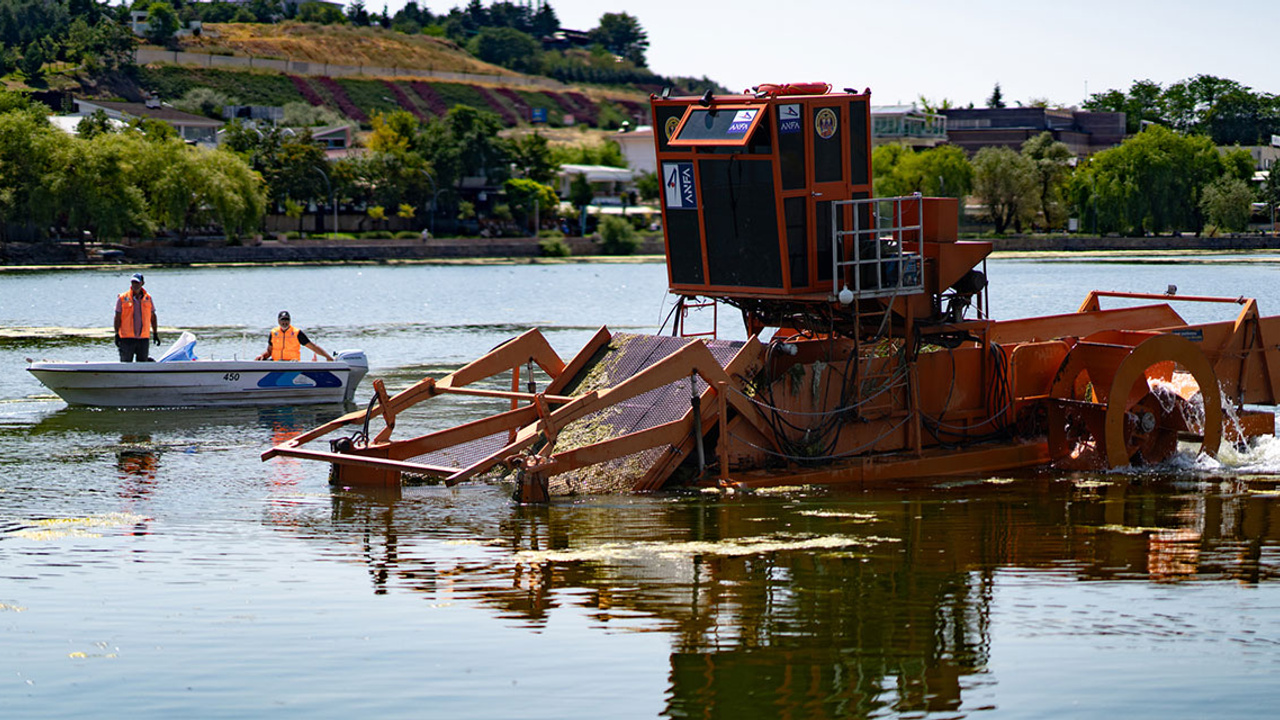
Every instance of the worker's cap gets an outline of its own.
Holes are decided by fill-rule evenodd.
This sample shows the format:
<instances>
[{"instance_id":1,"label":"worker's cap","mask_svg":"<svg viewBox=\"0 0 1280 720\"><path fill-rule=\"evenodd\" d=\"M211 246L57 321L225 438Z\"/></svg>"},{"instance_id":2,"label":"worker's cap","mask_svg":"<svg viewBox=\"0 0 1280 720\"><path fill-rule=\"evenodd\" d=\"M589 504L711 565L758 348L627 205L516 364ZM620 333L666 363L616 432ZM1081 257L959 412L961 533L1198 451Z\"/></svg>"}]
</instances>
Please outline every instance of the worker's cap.
<instances>
[{"instance_id":1,"label":"worker's cap","mask_svg":"<svg viewBox=\"0 0 1280 720\"><path fill-rule=\"evenodd\" d=\"M283 310L278 313L278 320L286 320L290 319L290 315L288 311L283 311Z\"/></svg>"},{"instance_id":2,"label":"worker's cap","mask_svg":"<svg viewBox=\"0 0 1280 720\"><path fill-rule=\"evenodd\" d=\"M142 273L134 273L131 278L131 282L135 282L140 284L144 284L144 277Z\"/></svg>"}]
</instances>

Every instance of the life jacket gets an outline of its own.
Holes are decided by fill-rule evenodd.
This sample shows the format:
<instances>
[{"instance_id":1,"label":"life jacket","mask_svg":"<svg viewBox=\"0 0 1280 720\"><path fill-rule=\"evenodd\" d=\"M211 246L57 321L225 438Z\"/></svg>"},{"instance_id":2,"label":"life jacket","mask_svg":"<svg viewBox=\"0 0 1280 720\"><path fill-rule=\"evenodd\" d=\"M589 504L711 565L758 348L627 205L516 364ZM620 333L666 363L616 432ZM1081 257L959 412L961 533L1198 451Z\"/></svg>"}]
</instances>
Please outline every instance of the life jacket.
<instances>
[{"instance_id":1,"label":"life jacket","mask_svg":"<svg viewBox=\"0 0 1280 720\"><path fill-rule=\"evenodd\" d=\"M301 356L301 346L298 339L299 329L291 325L286 331L278 326L272 329L270 336L271 358L276 361L285 360L298 361Z\"/></svg>"},{"instance_id":2,"label":"life jacket","mask_svg":"<svg viewBox=\"0 0 1280 720\"><path fill-rule=\"evenodd\" d=\"M119 296L121 303L121 323L118 335L123 338L150 338L151 317L153 313L153 306L152 299L144 289L140 302L136 301L131 290L123 293ZM141 313L141 334L135 333L135 313Z\"/></svg>"}]
</instances>

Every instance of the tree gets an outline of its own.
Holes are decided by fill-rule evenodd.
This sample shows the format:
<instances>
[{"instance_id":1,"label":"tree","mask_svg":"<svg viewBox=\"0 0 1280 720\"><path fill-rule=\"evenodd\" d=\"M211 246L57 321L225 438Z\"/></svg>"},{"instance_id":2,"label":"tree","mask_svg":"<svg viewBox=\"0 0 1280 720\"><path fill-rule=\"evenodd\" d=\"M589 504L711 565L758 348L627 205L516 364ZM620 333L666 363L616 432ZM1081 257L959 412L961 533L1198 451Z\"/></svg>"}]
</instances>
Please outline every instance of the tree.
<instances>
[{"instance_id":1,"label":"tree","mask_svg":"<svg viewBox=\"0 0 1280 720\"><path fill-rule=\"evenodd\" d=\"M165 45L169 43L180 26L178 16L172 5L166 2L154 2L149 5L146 21L148 26L144 37L150 42L157 45Z\"/></svg>"},{"instance_id":2,"label":"tree","mask_svg":"<svg viewBox=\"0 0 1280 720\"><path fill-rule=\"evenodd\" d=\"M1251 206L1255 195L1244 180L1224 175L1203 189L1200 204L1201 208L1208 223L1223 231L1232 232L1240 232L1246 230L1251 216Z\"/></svg>"},{"instance_id":3,"label":"tree","mask_svg":"<svg viewBox=\"0 0 1280 720\"><path fill-rule=\"evenodd\" d=\"M57 160L64 156L64 147L72 142L73 138L53 128L49 123L43 111L32 108L14 108L0 114L0 232L6 232L10 224L46 226L56 213L56 200L48 190L52 175L61 172L64 167ZM18 102L12 93L2 93L5 104Z\"/></svg>"},{"instance_id":4,"label":"tree","mask_svg":"<svg viewBox=\"0 0 1280 720\"><path fill-rule=\"evenodd\" d=\"M132 64L132 54L136 45L135 37L129 29L119 23L106 19L101 19L91 25L84 16L77 16L70 24L64 46L66 56L69 60L81 62L88 71L118 69Z\"/></svg>"},{"instance_id":5,"label":"tree","mask_svg":"<svg viewBox=\"0 0 1280 720\"><path fill-rule=\"evenodd\" d=\"M342 12L334 6L319 2L305 2L298 7L297 18L300 22L314 23L328 25L342 24L346 19Z\"/></svg>"},{"instance_id":6,"label":"tree","mask_svg":"<svg viewBox=\"0 0 1280 720\"><path fill-rule=\"evenodd\" d=\"M1238 146L1221 153L1221 157L1224 174L1245 181L1251 181L1255 172L1256 164L1250 151Z\"/></svg>"},{"instance_id":7,"label":"tree","mask_svg":"<svg viewBox=\"0 0 1280 720\"><path fill-rule=\"evenodd\" d=\"M607 216L600 222L600 248L605 255L632 255L639 246L640 239L634 227L624 218L616 216Z\"/></svg>"},{"instance_id":8,"label":"tree","mask_svg":"<svg viewBox=\"0 0 1280 720\"><path fill-rule=\"evenodd\" d=\"M645 54L649 46L647 34L641 26L637 18L623 11L622 13L606 13L601 16L598 26L590 32L591 38L613 54L624 58L641 67L647 66Z\"/></svg>"},{"instance_id":9,"label":"tree","mask_svg":"<svg viewBox=\"0 0 1280 720\"><path fill-rule=\"evenodd\" d=\"M553 216L559 204L559 199L554 189L531 178L510 178L504 184L504 189L508 199L508 203L512 210L522 214L526 223L536 215L540 217ZM536 236L538 229L535 225L533 232Z\"/></svg>"},{"instance_id":10,"label":"tree","mask_svg":"<svg viewBox=\"0 0 1280 720\"><path fill-rule=\"evenodd\" d=\"M508 174L506 144L497 136L503 125L495 115L464 105L455 105L441 120L426 125L420 139L422 156L435 171L440 186L457 186L464 177L484 177L498 181L504 180Z\"/></svg>"},{"instance_id":11,"label":"tree","mask_svg":"<svg viewBox=\"0 0 1280 720\"><path fill-rule=\"evenodd\" d=\"M928 196L965 197L972 184L972 167L963 151L953 146L947 146L917 151L897 143L890 143L874 148L872 158L875 195L879 197L896 197L918 192Z\"/></svg>"},{"instance_id":12,"label":"tree","mask_svg":"<svg viewBox=\"0 0 1280 720\"><path fill-rule=\"evenodd\" d=\"M996 233L1001 234L1010 228L1020 232L1024 223L1028 223L1039 209L1037 199L1038 177L1034 161L1009 148L1000 146L991 146L980 149L973 158L974 176L974 194L986 204L989 216L995 225Z\"/></svg>"},{"instance_id":13,"label":"tree","mask_svg":"<svg viewBox=\"0 0 1280 720\"><path fill-rule=\"evenodd\" d=\"M263 178L268 202L274 206L281 206L288 200L305 202L315 201L319 207L329 200L323 173L328 173L328 162L323 149L311 139L309 131L299 136L292 136L275 127L264 129L249 126L239 121L234 121L227 126L222 146L243 158L251 168Z\"/></svg>"},{"instance_id":14,"label":"tree","mask_svg":"<svg viewBox=\"0 0 1280 720\"><path fill-rule=\"evenodd\" d=\"M1203 223L1199 200L1202 189L1225 173L1223 160L1210 139L1202 136L1183 136L1156 124L1125 140L1121 145L1093 155L1087 167L1078 170L1072 182L1072 198L1077 209L1089 211L1102 232L1138 233L1192 230L1199 231Z\"/></svg>"},{"instance_id":15,"label":"tree","mask_svg":"<svg viewBox=\"0 0 1280 720\"><path fill-rule=\"evenodd\" d=\"M516 29L504 27L485 27L467 44L471 53L483 61L521 72L534 72L538 69L541 46L531 35Z\"/></svg>"},{"instance_id":16,"label":"tree","mask_svg":"<svg viewBox=\"0 0 1280 720\"><path fill-rule=\"evenodd\" d=\"M78 233L86 231L103 240L117 240L132 232L151 233L155 226L148 216L146 198L134 169L139 159L148 156L150 143L138 133L113 133L99 136L91 140L75 140L60 147L53 166L60 169L49 176L47 188L58 215L56 222Z\"/></svg>"},{"instance_id":17,"label":"tree","mask_svg":"<svg viewBox=\"0 0 1280 720\"><path fill-rule=\"evenodd\" d=\"M368 26L370 23L370 17L365 5L364 0L353 0L347 7L346 15L347 19L352 25L359 26Z\"/></svg>"},{"instance_id":18,"label":"tree","mask_svg":"<svg viewBox=\"0 0 1280 720\"><path fill-rule=\"evenodd\" d=\"M17 67L24 75L29 83L39 83L43 78L43 66L51 56L47 50L45 42L41 40L34 40L25 47L21 58L17 63Z\"/></svg>"},{"instance_id":19,"label":"tree","mask_svg":"<svg viewBox=\"0 0 1280 720\"><path fill-rule=\"evenodd\" d=\"M374 152L409 153L415 142L420 129L420 122L410 113L403 110L397 110L387 114L375 112L371 121L372 131L367 141L368 148Z\"/></svg>"},{"instance_id":20,"label":"tree","mask_svg":"<svg viewBox=\"0 0 1280 720\"><path fill-rule=\"evenodd\" d=\"M584 174L578 173L571 179L569 190L569 200L572 206L579 208L581 233L585 234L587 207L594 198L594 189Z\"/></svg>"},{"instance_id":21,"label":"tree","mask_svg":"<svg viewBox=\"0 0 1280 720\"><path fill-rule=\"evenodd\" d=\"M213 88L203 87L194 87L189 90L178 100L173 103L174 108L182 111L217 119L221 119L224 106L239 105L239 100Z\"/></svg>"},{"instance_id":22,"label":"tree","mask_svg":"<svg viewBox=\"0 0 1280 720\"><path fill-rule=\"evenodd\" d=\"M80 138L88 140L105 133L115 132L115 128L110 119L103 110L99 109L86 116L76 125L76 133Z\"/></svg>"},{"instance_id":23,"label":"tree","mask_svg":"<svg viewBox=\"0 0 1280 720\"><path fill-rule=\"evenodd\" d=\"M634 185L641 200L646 201L656 200L660 197L661 191L661 181L658 175L653 172L643 172L634 180Z\"/></svg>"},{"instance_id":24,"label":"tree","mask_svg":"<svg viewBox=\"0 0 1280 720\"><path fill-rule=\"evenodd\" d=\"M614 167L629 167L626 159L622 153L620 145L616 142L606 138L603 142L556 147L551 150L552 161L558 165L572 164L603 165Z\"/></svg>"},{"instance_id":25,"label":"tree","mask_svg":"<svg viewBox=\"0 0 1280 720\"><path fill-rule=\"evenodd\" d=\"M530 32L536 37L543 37L552 35L560 29L560 22L554 10L549 3L541 1L531 20Z\"/></svg>"},{"instance_id":26,"label":"tree","mask_svg":"<svg viewBox=\"0 0 1280 720\"><path fill-rule=\"evenodd\" d=\"M1002 109L1006 107L1006 103L1003 99L1002 91L999 83L996 83L991 94L987 100L987 108Z\"/></svg>"},{"instance_id":27,"label":"tree","mask_svg":"<svg viewBox=\"0 0 1280 720\"><path fill-rule=\"evenodd\" d=\"M1070 175L1075 155L1066 144L1055 140L1050 132L1046 131L1022 144L1022 154L1031 160L1035 165L1038 183L1037 202L1043 217L1043 226L1047 229L1064 227L1067 213L1064 196L1065 184Z\"/></svg>"},{"instance_id":28,"label":"tree","mask_svg":"<svg viewBox=\"0 0 1280 720\"><path fill-rule=\"evenodd\" d=\"M284 104L281 124L288 127L334 126L347 124L349 122L346 118L336 111L324 106L313 106L306 102L296 101Z\"/></svg>"},{"instance_id":29,"label":"tree","mask_svg":"<svg viewBox=\"0 0 1280 720\"><path fill-rule=\"evenodd\" d=\"M559 165L554 159L548 140L541 133L533 132L508 141L507 153L520 175L546 185L555 179Z\"/></svg>"}]
</instances>

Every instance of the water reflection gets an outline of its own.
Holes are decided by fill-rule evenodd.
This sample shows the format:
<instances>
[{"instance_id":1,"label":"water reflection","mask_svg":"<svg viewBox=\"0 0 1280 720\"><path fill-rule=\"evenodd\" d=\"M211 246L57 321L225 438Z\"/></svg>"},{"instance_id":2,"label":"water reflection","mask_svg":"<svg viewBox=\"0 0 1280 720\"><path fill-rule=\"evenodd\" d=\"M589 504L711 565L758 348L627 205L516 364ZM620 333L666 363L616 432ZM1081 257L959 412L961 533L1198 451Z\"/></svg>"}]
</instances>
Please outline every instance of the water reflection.
<instances>
[{"instance_id":1,"label":"water reflection","mask_svg":"<svg viewBox=\"0 0 1280 720\"><path fill-rule=\"evenodd\" d=\"M974 708L966 699L991 684L992 613L1003 575L1028 573L1051 586L1101 582L1132 588L1190 581L1263 582L1280 574L1280 526L1274 485L1248 479L1200 481L1079 476L1069 478L1034 476L854 495L798 493L742 497L706 496L592 499L547 507L513 507L499 501L506 488L408 488L402 496L333 492L328 518L294 518L327 548L348 548L339 558L367 565L373 593L416 592L434 604L460 601L490 607L495 615L538 632L562 609L582 612L601 631L664 631L672 635L666 716L704 716L793 715L815 718L946 712Z\"/></svg>"},{"instance_id":2,"label":"water reflection","mask_svg":"<svg viewBox=\"0 0 1280 720\"><path fill-rule=\"evenodd\" d=\"M119 446L116 452L116 466L121 482L121 497L133 500L139 500L150 494L155 486L159 454L152 444L151 436L145 433L139 434L126 433L121 436Z\"/></svg>"}]
</instances>

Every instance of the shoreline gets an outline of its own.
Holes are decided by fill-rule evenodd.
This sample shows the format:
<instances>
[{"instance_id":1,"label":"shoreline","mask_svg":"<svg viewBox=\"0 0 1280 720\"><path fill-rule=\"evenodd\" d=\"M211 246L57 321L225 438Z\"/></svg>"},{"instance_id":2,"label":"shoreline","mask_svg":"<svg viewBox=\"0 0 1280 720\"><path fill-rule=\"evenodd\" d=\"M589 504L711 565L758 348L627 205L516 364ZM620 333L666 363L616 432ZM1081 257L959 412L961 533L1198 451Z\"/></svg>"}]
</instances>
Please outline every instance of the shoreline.
<instances>
[{"instance_id":1,"label":"shoreline","mask_svg":"<svg viewBox=\"0 0 1280 720\"><path fill-rule=\"evenodd\" d=\"M107 270L166 267L216 267L356 265L482 265L633 263L665 262L663 239L646 237L636 255L600 255L593 240L574 237L570 243L574 254L567 257L542 257L537 238L481 239L434 239L430 241L364 241L312 239L288 241L267 241L256 245L192 244L181 246L159 245L106 245L91 243L82 246L77 242L0 244L0 272L31 272L72 269ZM1280 262L1280 258L1246 256L1280 253L1280 236L1242 236L1230 238L1076 238L1001 238L986 240L993 243L992 259L1016 259L1167 264L1191 262L1210 264L1215 263Z\"/></svg>"}]
</instances>

